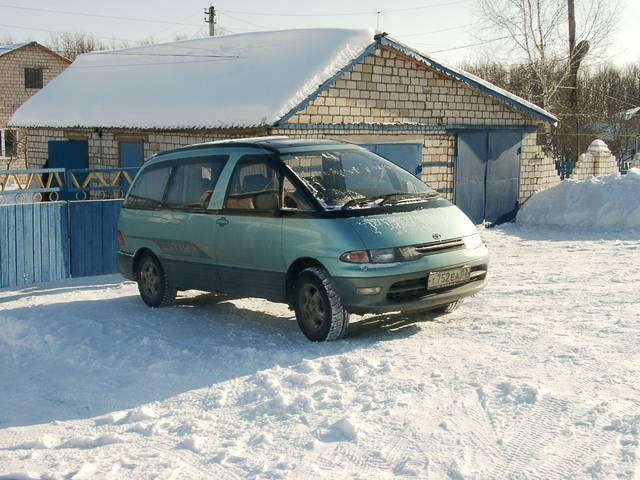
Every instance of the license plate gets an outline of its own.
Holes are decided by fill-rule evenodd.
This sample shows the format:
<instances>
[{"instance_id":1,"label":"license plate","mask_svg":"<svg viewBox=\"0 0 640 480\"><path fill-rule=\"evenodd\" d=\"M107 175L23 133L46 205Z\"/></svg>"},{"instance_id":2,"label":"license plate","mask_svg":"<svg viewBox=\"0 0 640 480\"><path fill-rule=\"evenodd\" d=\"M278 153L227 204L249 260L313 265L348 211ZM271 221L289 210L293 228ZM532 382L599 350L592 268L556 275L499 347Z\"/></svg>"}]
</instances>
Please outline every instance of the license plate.
<instances>
[{"instance_id":1,"label":"license plate","mask_svg":"<svg viewBox=\"0 0 640 480\"><path fill-rule=\"evenodd\" d=\"M462 283L468 282L470 278L470 267L461 267L459 268L433 272L430 272L428 278L427 287L429 290L442 288Z\"/></svg>"}]
</instances>

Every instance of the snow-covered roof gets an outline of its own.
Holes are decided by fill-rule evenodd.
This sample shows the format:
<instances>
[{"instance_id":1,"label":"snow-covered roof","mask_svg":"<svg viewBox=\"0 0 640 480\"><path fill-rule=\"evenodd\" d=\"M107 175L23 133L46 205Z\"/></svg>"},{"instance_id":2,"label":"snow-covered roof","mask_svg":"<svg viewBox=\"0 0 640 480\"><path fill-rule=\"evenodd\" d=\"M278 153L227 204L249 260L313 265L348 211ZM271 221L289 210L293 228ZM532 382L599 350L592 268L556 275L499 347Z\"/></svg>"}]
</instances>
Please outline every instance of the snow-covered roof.
<instances>
[{"instance_id":1,"label":"snow-covered roof","mask_svg":"<svg viewBox=\"0 0 640 480\"><path fill-rule=\"evenodd\" d=\"M17 43L5 45L0 45L0 56L4 55L11 52L26 46L34 42L20 42L22 43Z\"/></svg>"},{"instance_id":2,"label":"snow-covered roof","mask_svg":"<svg viewBox=\"0 0 640 480\"><path fill-rule=\"evenodd\" d=\"M360 60L363 55L380 44L396 48L444 74L454 77L544 121L555 123L558 119L542 109L475 76L442 64L385 36L376 36L369 30L335 29L324 28L261 32L198 39L119 50L89 53L79 56L73 64L18 109L8 123L13 126L70 128L79 127L162 129L200 129L271 126L301 108L331 82Z\"/></svg>"},{"instance_id":3,"label":"snow-covered roof","mask_svg":"<svg viewBox=\"0 0 640 480\"><path fill-rule=\"evenodd\" d=\"M20 107L11 119L11 124L22 126L145 128L178 129L247 127L271 125L308 96L322 83L364 50L373 40L373 33L366 30L326 29L307 29L254 33L205 38L113 51L84 54L45 88Z\"/></svg>"}]
</instances>

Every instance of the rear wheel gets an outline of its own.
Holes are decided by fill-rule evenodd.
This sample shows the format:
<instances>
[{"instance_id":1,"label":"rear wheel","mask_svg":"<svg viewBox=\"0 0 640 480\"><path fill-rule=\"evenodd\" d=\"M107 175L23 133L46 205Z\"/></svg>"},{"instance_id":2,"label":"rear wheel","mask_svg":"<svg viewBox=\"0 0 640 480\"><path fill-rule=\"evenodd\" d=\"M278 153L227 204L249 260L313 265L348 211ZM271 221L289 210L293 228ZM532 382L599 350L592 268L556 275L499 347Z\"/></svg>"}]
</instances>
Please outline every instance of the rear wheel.
<instances>
[{"instance_id":1,"label":"rear wheel","mask_svg":"<svg viewBox=\"0 0 640 480\"><path fill-rule=\"evenodd\" d=\"M151 307L162 307L170 305L174 302L177 291L169 285L166 275L162 266L156 257L147 253L138 263L136 271L136 276L139 292L144 302Z\"/></svg>"},{"instance_id":2,"label":"rear wheel","mask_svg":"<svg viewBox=\"0 0 640 480\"><path fill-rule=\"evenodd\" d=\"M320 267L314 267L303 270L299 275L294 286L293 302L297 320L301 330L308 339L315 342L336 340L342 337L346 332L349 316L343 305L334 283L326 270Z\"/></svg>"}]
</instances>

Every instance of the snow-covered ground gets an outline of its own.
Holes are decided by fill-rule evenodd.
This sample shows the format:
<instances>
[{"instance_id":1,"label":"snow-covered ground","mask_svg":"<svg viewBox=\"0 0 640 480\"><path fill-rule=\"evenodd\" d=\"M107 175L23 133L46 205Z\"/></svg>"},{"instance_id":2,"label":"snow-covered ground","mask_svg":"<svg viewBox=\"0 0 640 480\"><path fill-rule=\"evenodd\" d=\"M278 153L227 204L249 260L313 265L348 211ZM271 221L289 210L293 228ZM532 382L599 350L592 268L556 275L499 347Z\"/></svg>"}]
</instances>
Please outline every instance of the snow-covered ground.
<instances>
[{"instance_id":1,"label":"snow-covered ground","mask_svg":"<svg viewBox=\"0 0 640 480\"><path fill-rule=\"evenodd\" d=\"M612 233L567 232L511 226L482 232L491 249L492 263L488 288L449 316L419 321L398 316L357 318L345 340L315 345L306 341L286 307L259 300L222 301L192 292L174 307L154 311L141 304L135 286L114 276L0 291L0 478L357 478L366 479L400 477L469 479L640 478L640 232Z\"/></svg>"}]
</instances>

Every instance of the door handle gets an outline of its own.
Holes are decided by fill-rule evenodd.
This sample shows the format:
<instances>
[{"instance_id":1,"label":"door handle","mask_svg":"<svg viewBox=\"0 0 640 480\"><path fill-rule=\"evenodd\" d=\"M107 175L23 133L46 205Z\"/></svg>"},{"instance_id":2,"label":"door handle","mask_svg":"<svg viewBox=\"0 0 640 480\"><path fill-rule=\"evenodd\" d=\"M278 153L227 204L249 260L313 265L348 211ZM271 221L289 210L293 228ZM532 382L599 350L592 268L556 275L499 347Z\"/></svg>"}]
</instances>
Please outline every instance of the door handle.
<instances>
[{"instance_id":1,"label":"door handle","mask_svg":"<svg viewBox=\"0 0 640 480\"><path fill-rule=\"evenodd\" d=\"M229 222L225 217L221 217L216 220L217 225L222 226L226 226Z\"/></svg>"}]
</instances>

